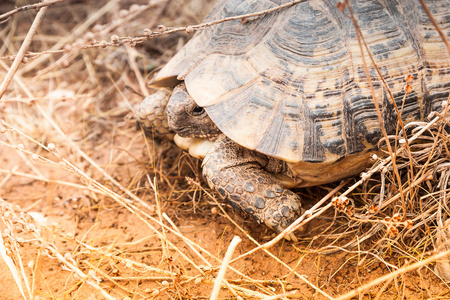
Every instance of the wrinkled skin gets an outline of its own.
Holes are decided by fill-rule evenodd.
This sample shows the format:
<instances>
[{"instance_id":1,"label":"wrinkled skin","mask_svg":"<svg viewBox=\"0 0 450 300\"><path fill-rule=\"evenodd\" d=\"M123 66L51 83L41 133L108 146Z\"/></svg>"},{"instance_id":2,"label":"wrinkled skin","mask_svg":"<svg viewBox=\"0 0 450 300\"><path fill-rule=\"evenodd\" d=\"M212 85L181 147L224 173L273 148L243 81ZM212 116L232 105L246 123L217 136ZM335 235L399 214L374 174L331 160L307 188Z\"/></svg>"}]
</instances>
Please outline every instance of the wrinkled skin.
<instances>
[{"instance_id":1,"label":"wrinkled skin","mask_svg":"<svg viewBox=\"0 0 450 300\"><path fill-rule=\"evenodd\" d=\"M176 86L166 108L166 112L168 120L168 127L182 137L188 137L205 138L214 141L221 132L209 117L204 109L196 104L187 92L184 82Z\"/></svg>"},{"instance_id":2,"label":"wrinkled skin","mask_svg":"<svg viewBox=\"0 0 450 300\"><path fill-rule=\"evenodd\" d=\"M215 142L203 158L203 175L211 187L218 191L220 195L227 199L233 207L246 213L258 222L278 231L281 231L290 225L301 213L301 203L299 197L291 191L284 188L273 174L281 174L287 176L292 176L291 170L285 162L242 147L222 134L209 117L204 109L198 106L189 95L184 84L180 83L174 90L168 102L160 97L155 97L156 101L167 104L165 111L167 115L169 128L182 137L209 139ZM145 111L146 106L159 107L164 104L153 104L145 103L138 111ZM145 117L142 112L140 116L141 120ZM292 234L289 238L296 238Z\"/></svg>"}]
</instances>

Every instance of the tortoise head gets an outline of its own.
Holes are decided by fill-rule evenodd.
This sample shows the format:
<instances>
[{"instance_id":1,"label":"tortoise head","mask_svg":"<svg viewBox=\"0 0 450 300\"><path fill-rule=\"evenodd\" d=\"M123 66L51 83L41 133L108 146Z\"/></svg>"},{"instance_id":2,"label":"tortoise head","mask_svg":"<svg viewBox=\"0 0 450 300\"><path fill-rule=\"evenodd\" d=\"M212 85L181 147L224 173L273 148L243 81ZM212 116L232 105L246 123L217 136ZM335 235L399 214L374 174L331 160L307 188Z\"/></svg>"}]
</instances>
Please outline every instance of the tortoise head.
<instances>
[{"instance_id":1,"label":"tortoise head","mask_svg":"<svg viewBox=\"0 0 450 300\"><path fill-rule=\"evenodd\" d=\"M184 83L181 83L176 86L166 108L166 112L168 117L168 123L170 128L175 132L182 137L186 137L205 138L213 141L221 132L210 118L203 107L198 106L189 94Z\"/></svg>"}]
</instances>

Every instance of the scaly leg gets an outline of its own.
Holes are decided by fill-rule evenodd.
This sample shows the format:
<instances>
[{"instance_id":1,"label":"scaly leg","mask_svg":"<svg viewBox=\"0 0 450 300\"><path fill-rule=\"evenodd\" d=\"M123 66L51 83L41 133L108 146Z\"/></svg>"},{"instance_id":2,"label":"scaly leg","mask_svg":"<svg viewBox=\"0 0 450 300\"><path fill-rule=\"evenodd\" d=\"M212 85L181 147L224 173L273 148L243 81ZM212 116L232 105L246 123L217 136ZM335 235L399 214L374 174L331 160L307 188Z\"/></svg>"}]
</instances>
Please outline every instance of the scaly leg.
<instances>
[{"instance_id":1,"label":"scaly leg","mask_svg":"<svg viewBox=\"0 0 450 300\"><path fill-rule=\"evenodd\" d=\"M264 168L269 162L269 158L265 156L245 148L239 145L222 135L216 142L203 161L203 175L206 179L211 187L217 190L222 196L227 198L232 206L245 212L251 216L260 223L264 223L269 227L278 231L281 231L290 225L300 215L301 209L301 204L300 199L296 194L289 190L282 187L280 183L268 172Z\"/></svg>"},{"instance_id":2,"label":"scaly leg","mask_svg":"<svg viewBox=\"0 0 450 300\"><path fill-rule=\"evenodd\" d=\"M166 107L172 93L168 90L161 90L145 98L137 109L136 111L137 121L137 126L141 126L144 130L145 134L150 137L155 137L172 140L174 133L169 129L167 115L165 111Z\"/></svg>"}]
</instances>

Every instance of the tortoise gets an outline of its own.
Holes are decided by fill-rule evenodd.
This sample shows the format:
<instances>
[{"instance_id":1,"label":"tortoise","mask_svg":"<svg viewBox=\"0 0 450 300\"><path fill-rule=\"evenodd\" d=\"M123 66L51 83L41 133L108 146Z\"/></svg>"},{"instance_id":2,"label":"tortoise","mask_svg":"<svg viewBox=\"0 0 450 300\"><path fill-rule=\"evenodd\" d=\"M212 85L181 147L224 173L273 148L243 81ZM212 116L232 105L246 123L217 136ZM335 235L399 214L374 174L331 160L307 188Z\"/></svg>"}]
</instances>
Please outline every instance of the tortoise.
<instances>
[{"instance_id":1,"label":"tortoise","mask_svg":"<svg viewBox=\"0 0 450 300\"><path fill-rule=\"evenodd\" d=\"M450 52L419 2L410 0L353 0L346 7L334 0L302 1L295 5L256 17L226 22L205 28L196 34L160 71L151 82L152 86L170 88L172 92L162 91L144 100L137 112L138 118L146 129L165 123L176 134L175 141L192 154L203 158L203 175L207 182L235 207L275 230L282 231L302 213L301 200L290 188L319 185L340 180L364 171L370 164L370 157L379 151L378 143L382 137L382 125L389 135L397 131L398 118L393 101L400 110L403 122L425 119L430 111L442 111L442 102L448 99L450 90ZM266 10L290 2L285 0L223 0L218 2L206 19L210 21ZM446 38L450 36L450 4L448 0L431 0L425 2ZM352 13L364 40L360 39L350 14ZM379 105L382 114L378 117L375 102ZM406 84L411 91L405 91Z\"/></svg>"}]
</instances>

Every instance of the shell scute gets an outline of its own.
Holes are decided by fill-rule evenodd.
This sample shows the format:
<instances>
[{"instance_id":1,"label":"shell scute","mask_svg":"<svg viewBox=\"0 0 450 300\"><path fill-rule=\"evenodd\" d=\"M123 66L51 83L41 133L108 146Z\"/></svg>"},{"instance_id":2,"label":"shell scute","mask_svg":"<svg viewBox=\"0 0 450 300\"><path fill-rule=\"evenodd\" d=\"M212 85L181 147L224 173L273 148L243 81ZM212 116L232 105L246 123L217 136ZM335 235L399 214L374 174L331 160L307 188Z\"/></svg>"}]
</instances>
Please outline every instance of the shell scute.
<instances>
[{"instance_id":1,"label":"shell scute","mask_svg":"<svg viewBox=\"0 0 450 300\"><path fill-rule=\"evenodd\" d=\"M444 43L418 2L407 0L351 1L351 8L368 48L385 82L384 84L364 46L359 44L356 32L347 8L344 14L336 8L336 1L328 0L302 2L289 8L257 18L244 24L237 20L210 27L195 36L157 76L155 83L175 77L179 80L185 80L187 89L195 101L205 109L217 126L231 139L247 148L293 163L314 162L332 163L350 155L374 149L381 136L381 126L373 103L376 99L382 110L382 119L388 134L396 131L398 118L392 101L403 108L402 115L403 120L422 120L432 110L441 110L441 102L448 98L450 90L450 59ZM215 19L258 11L289 2L285 0L270 1L262 0L221 0L208 19ZM450 37L450 7L447 0L425 1L445 35ZM412 92L404 96L405 75L413 75ZM369 84L369 77L372 82L373 92ZM369 70L366 74L364 62Z\"/></svg>"}]
</instances>

